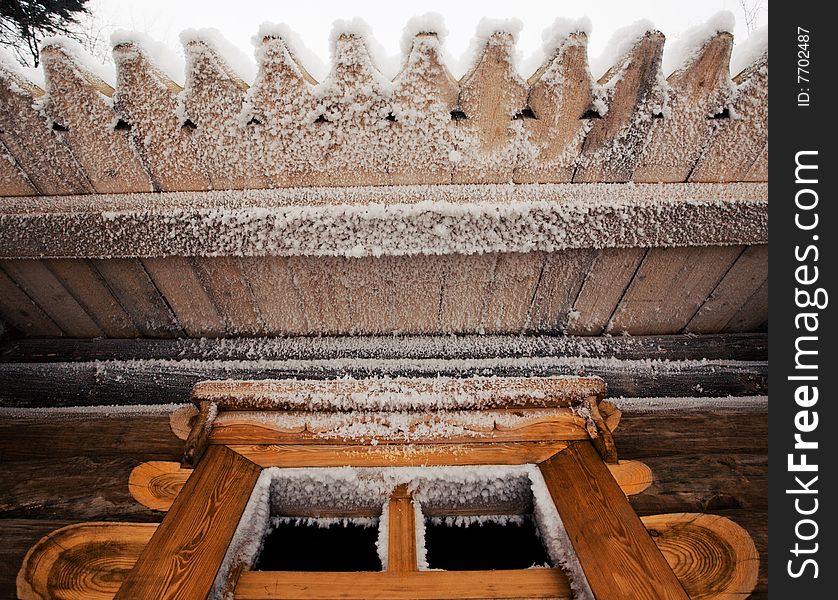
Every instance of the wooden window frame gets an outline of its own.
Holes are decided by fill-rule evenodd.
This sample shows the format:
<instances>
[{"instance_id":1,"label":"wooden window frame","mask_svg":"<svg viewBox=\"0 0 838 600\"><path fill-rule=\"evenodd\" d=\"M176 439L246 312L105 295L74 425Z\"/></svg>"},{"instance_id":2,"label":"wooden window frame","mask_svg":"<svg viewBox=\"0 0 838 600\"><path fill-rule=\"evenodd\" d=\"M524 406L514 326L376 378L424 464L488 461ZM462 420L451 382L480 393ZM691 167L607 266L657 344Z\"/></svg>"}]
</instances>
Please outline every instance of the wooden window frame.
<instances>
[{"instance_id":1,"label":"wooden window frame","mask_svg":"<svg viewBox=\"0 0 838 600\"><path fill-rule=\"evenodd\" d=\"M597 409L597 395L575 401L588 404L585 421L563 417L551 423L537 421L511 432L494 432L453 443L446 440L394 441L378 445L362 440L346 443L260 429L233 421L231 426L212 425L220 402L197 399L201 410L189 437L185 457L196 462L192 473L116 595L117 599L147 598L205 598L209 594L261 472L270 467L409 467L440 465L538 465L594 597L598 600L650 599L688 600L687 594L608 469L605 460L615 460L609 431ZM227 584L239 600L267 600L271 598L391 598L395 599L450 598L572 598L567 576L559 568L485 571L420 571L417 565L414 510L407 489L399 485L389 497L388 568L380 572L328 572L247 571L230 573Z\"/></svg>"}]
</instances>

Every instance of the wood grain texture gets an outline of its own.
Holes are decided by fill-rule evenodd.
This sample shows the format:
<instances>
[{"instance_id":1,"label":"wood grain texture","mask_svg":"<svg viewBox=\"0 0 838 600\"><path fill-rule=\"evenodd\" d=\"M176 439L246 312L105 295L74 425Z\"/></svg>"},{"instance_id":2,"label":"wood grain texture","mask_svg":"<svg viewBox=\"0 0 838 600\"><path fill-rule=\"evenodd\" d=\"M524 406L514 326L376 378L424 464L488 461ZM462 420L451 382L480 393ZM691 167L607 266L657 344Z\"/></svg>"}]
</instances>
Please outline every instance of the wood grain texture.
<instances>
[{"instance_id":1,"label":"wood grain texture","mask_svg":"<svg viewBox=\"0 0 838 600\"><path fill-rule=\"evenodd\" d=\"M94 321L102 331L105 336L117 338L133 338L139 336L139 331L125 310L114 296L96 269L92 267L88 261L81 259L53 259L43 261L47 268Z\"/></svg>"},{"instance_id":2,"label":"wood grain texture","mask_svg":"<svg viewBox=\"0 0 838 600\"><path fill-rule=\"evenodd\" d=\"M576 443L539 465L541 471L590 586L598 600L635 598L688 600L688 596L605 466L590 443Z\"/></svg>"},{"instance_id":3,"label":"wood grain texture","mask_svg":"<svg viewBox=\"0 0 838 600\"><path fill-rule=\"evenodd\" d=\"M388 554L387 571L399 573L417 572L416 519L414 505L406 484L396 486L388 501Z\"/></svg>"},{"instance_id":4,"label":"wood grain texture","mask_svg":"<svg viewBox=\"0 0 838 600\"><path fill-rule=\"evenodd\" d=\"M244 279L249 283L249 288L267 333L275 335L297 335L305 333L310 330L303 305L304 301L296 284L293 272L287 258L279 257L245 257L239 260Z\"/></svg>"},{"instance_id":5,"label":"wood grain texture","mask_svg":"<svg viewBox=\"0 0 838 600\"><path fill-rule=\"evenodd\" d=\"M128 482L128 488L133 498L142 505L153 510L168 511L175 499L182 489L193 470L182 468L180 463L169 461L148 461L136 466L131 472Z\"/></svg>"},{"instance_id":6,"label":"wood grain texture","mask_svg":"<svg viewBox=\"0 0 838 600\"><path fill-rule=\"evenodd\" d=\"M647 516L641 519L686 591L691 600L743 600L749 597L757 583L759 566L759 556L753 541L747 531L729 519L715 515L690 513Z\"/></svg>"},{"instance_id":7,"label":"wood grain texture","mask_svg":"<svg viewBox=\"0 0 838 600\"><path fill-rule=\"evenodd\" d=\"M768 280L768 245L757 245L746 248L687 325L686 330L695 333L729 330L730 325L735 331L739 324L731 322ZM750 312L749 316L759 324L768 319L767 310Z\"/></svg>"},{"instance_id":8,"label":"wood grain texture","mask_svg":"<svg viewBox=\"0 0 838 600\"><path fill-rule=\"evenodd\" d=\"M119 599L148 598L200 598L208 594L260 472L261 468L238 454L223 447L210 447L176 499L167 515L148 543L115 597Z\"/></svg>"},{"instance_id":9,"label":"wood grain texture","mask_svg":"<svg viewBox=\"0 0 838 600\"><path fill-rule=\"evenodd\" d=\"M73 337L98 337L103 335L103 331L71 294L67 290L50 270L44 262L35 260L18 260L16 261L2 261L1 266L6 273L61 329L66 334Z\"/></svg>"},{"instance_id":10,"label":"wood grain texture","mask_svg":"<svg viewBox=\"0 0 838 600\"><path fill-rule=\"evenodd\" d=\"M90 261L105 281L114 296L132 319L136 327L144 337L170 338L182 335L183 331L168 305L138 259L106 259Z\"/></svg>"},{"instance_id":11,"label":"wood grain texture","mask_svg":"<svg viewBox=\"0 0 838 600\"><path fill-rule=\"evenodd\" d=\"M585 137L593 125L592 120L581 118L594 104L593 83L588 66L587 35L581 31L570 34L559 46L551 57L528 80L528 105L534 117L522 121L531 142L537 149L537 155L531 158L521 157L514 171L515 183L540 182L568 182L572 180L579 154Z\"/></svg>"},{"instance_id":12,"label":"wood grain texture","mask_svg":"<svg viewBox=\"0 0 838 600\"><path fill-rule=\"evenodd\" d=\"M111 600L143 549L149 541L157 528L155 524L94 523L70 525L52 532L40 540L26 555L16 580L17 596L20 600L46 600L56 598L83 598L87 600Z\"/></svg>"},{"instance_id":13,"label":"wood grain texture","mask_svg":"<svg viewBox=\"0 0 838 600\"><path fill-rule=\"evenodd\" d=\"M652 248L646 255L608 324L607 331L616 334L680 332L684 329L744 250L742 246L721 246L717 247L674 248Z\"/></svg>"},{"instance_id":14,"label":"wood grain texture","mask_svg":"<svg viewBox=\"0 0 838 600\"><path fill-rule=\"evenodd\" d=\"M230 448L263 467L319 467L350 466L377 467L497 464L519 464L536 463L546 459L567 446L564 442L497 442L489 444L432 444L380 445L376 446L339 444L315 445L296 444L292 445L231 445Z\"/></svg>"},{"instance_id":15,"label":"wood grain texture","mask_svg":"<svg viewBox=\"0 0 838 600\"><path fill-rule=\"evenodd\" d=\"M596 251L591 249L578 249L556 254L548 254L545 261L530 308L527 327L527 331L556 333L561 332L567 325L569 314L596 256Z\"/></svg>"},{"instance_id":16,"label":"wood grain texture","mask_svg":"<svg viewBox=\"0 0 838 600\"><path fill-rule=\"evenodd\" d=\"M47 82L47 115L66 130L60 132L61 139L70 149L96 193L116 193L153 191L151 180L133 149L126 131L115 129L116 117L111 100L113 89L89 71L59 45L46 45L41 52L41 59Z\"/></svg>"},{"instance_id":17,"label":"wood grain texture","mask_svg":"<svg viewBox=\"0 0 838 600\"><path fill-rule=\"evenodd\" d=\"M243 273L240 259L236 257L217 257L213 258L194 258L193 263L200 279L225 325L225 330L236 335L258 335L264 333L265 327L249 284Z\"/></svg>"},{"instance_id":18,"label":"wood grain texture","mask_svg":"<svg viewBox=\"0 0 838 600\"><path fill-rule=\"evenodd\" d=\"M639 160L656 111L661 109L663 98L659 77L664 44L664 35L657 31L650 31L637 41L625 56L605 73L598 83L610 87L607 113L595 121L585 139L573 178L573 182L624 182L630 180Z\"/></svg>"},{"instance_id":19,"label":"wood grain texture","mask_svg":"<svg viewBox=\"0 0 838 600\"><path fill-rule=\"evenodd\" d=\"M416 571L409 573L336 572L319 574L315 577L306 572L279 572L255 571L243 573L236 588L235 600L265 600L278 597L290 600L327 600L344 599L367 600L379 599L396 600L436 600L440 598L483 599L535 598L557 600L570 600L571 596L566 576L558 569L530 569L526 570L453 572L455 571Z\"/></svg>"},{"instance_id":20,"label":"wood grain texture","mask_svg":"<svg viewBox=\"0 0 838 600\"><path fill-rule=\"evenodd\" d=\"M20 167L18 163L5 146L0 139L0 196L36 196L38 192L33 183Z\"/></svg>"},{"instance_id":21,"label":"wood grain texture","mask_svg":"<svg viewBox=\"0 0 838 600\"><path fill-rule=\"evenodd\" d=\"M164 298L186 335L197 338L206 337L223 337L227 332L222 318L198 276L191 258L174 256L163 258L147 258L142 260L143 266L156 287Z\"/></svg>"},{"instance_id":22,"label":"wood grain texture","mask_svg":"<svg viewBox=\"0 0 838 600\"><path fill-rule=\"evenodd\" d=\"M605 330L609 321L622 297L632 280L646 253L644 248L628 248L626 249L606 249L598 252L573 303L572 315L568 320L566 331L568 335L601 335Z\"/></svg>"},{"instance_id":23,"label":"wood grain texture","mask_svg":"<svg viewBox=\"0 0 838 600\"><path fill-rule=\"evenodd\" d=\"M484 295L483 302L482 331L487 334L523 331L527 326L531 303L544 268L545 254L540 252L532 253L517 253L499 254L495 262L492 282L487 294Z\"/></svg>"},{"instance_id":24,"label":"wood grain texture","mask_svg":"<svg viewBox=\"0 0 838 600\"><path fill-rule=\"evenodd\" d=\"M0 267L0 315L0 319L24 335L57 337L65 334L61 329Z\"/></svg>"}]
</instances>

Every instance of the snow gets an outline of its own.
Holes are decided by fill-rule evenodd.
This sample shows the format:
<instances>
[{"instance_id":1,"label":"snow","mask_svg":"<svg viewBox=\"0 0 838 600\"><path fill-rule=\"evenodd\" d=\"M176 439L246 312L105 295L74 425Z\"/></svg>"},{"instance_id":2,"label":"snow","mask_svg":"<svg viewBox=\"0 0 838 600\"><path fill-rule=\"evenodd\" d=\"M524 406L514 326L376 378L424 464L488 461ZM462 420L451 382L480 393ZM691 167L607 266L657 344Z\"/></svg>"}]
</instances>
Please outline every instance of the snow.
<instances>
[{"instance_id":1,"label":"snow","mask_svg":"<svg viewBox=\"0 0 838 600\"><path fill-rule=\"evenodd\" d=\"M162 43L158 42L142 32L122 29L113 31L110 40L113 47L122 44L133 44L145 55L148 62L159 70L172 81L183 87L185 80L185 64L183 58ZM118 54L114 59L118 60Z\"/></svg>"},{"instance_id":2,"label":"snow","mask_svg":"<svg viewBox=\"0 0 838 600\"><path fill-rule=\"evenodd\" d=\"M248 84L252 84L255 79L257 70L256 63L230 42L216 28L203 28L199 29L188 29L181 32L180 39L184 46L196 41L205 44L214 51L241 80Z\"/></svg>"},{"instance_id":3,"label":"snow","mask_svg":"<svg viewBox=\"0 0 838 600\"><path fill-rule=\"evenodd\" d=\"M5 46L0 46L0 77L2 77L2 71L5 70L37 86L43 90L46 85L43 69L21 66L12 53ZM6 85L15 85L13 82L7 81Z\"/></svg>"},{"instance_id":4,"label":"snow","mask_svg":"<svg viewBox=\"0 0 838 600\"><path fill-rule=\"evenodd\" d=\"M768 53L768 26L766 25L753 31L748 38L736 44L733 49L730 65L730 72L734 77L759 60Z\"/></svg>"},{"instance_id":5,"label":"snow","mask_svg":"<svg viewBox=\"0 0 838 600\"><path fill-rule=\"evenodd\" d=\"M735 25L735 16L729 11L721 11L710 17L705 23L690 28L674 38L669 40L665 47L662 62L662 74L667 77L671 74L688 66L707 42L718 33L732 32Z\"/></svg>"},{"instance_id":6,"label":"snow","mask_svg":"<svg viewBox=\"0 0 838 600\"><path fill-rule=\"evenodd\" d=\"M458 80L462 80L478 63L485 47L496 34L500 34L509 40L513 71L517 76L522 60L520 53L514 46L524 25L518 18L499 19L484 17L477 24L475 34L471 39L468 47L459 59L448 58L452 61L448 66L453 76Z\"/></svg>"},{"instance_id":7,"label":"snow","mask_svg":"<svg viewBox=\"0 0 838 600\"><path fill-rule=\"evenodd\" d=\"M421 34L435 34L440 43L444 43L449 32L446 26L442 15L435 12L428 12L422 15L413 17L408 20L403 30L400 45L401 54L403 59L407 58L413 46L415 37Z\"/></svg>"},{"instance_id":8,"label":"snow","mask_svg":"<svg viewBox=\"0 0 838 600\"><path fill-rule=\"evenodd\" d=\"M640 39L647 33L656 30L654 23L647 19L641 19L627 26L617 29L613 34L600 56L590 61L590 70L595 81L601 79L609 69L618 65Z\"/></svg>"},{"instance_id":9,"label":"snow","mask_svg":"<svg viewBox=\"0 0 838 600\"><path fill-rule=\"evenodd\" d=\"M63 51L76 62L77 65L81 67L91 75L96 77L113 88L116 84L116 73L113 65L103 63L97 60L93 57L76 41L64 36L52 36L43 39L40 46L42 51L52 47Z\"/></svg>"},{"instance_id":10,"label":"snow","mask_svg":"<svg viewBox=\"0 0 838 600\"><path fill-rule=\"evenodd\" d=\"M567 44L571 35L580 33L590 37L592 29L591 19L585 16L577 19L570 19L562 17L556 18L554 22L542 31L542 47L521 63L520 75L527 77L535 72L556 54L561 48Z\"/></svg>"},{"instance_id":11,"label":"snow","mask_svg":"<svg viewBox=\"0 0 838 600\"><path fill-rule=\"evenodd\" d=\"M256 35L252 39L252 44L256 47L258 56L263 45L265 38L281 38L292 57L317 81L322 81L328 76L329 66L315 53L306 47L299 35L285 23L264 22L260 26Z\"/></svg>"}]
</instances>

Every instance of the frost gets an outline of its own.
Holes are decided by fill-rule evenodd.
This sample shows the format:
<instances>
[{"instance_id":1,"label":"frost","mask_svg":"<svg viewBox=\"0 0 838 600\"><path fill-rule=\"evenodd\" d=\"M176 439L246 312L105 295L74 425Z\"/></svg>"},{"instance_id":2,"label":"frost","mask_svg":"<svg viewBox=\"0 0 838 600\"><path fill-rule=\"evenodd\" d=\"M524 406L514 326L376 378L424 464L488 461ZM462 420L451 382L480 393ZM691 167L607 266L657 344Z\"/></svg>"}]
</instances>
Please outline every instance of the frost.
<instances>
[{"instance_id":1,"label":"frost","mask_svg":"<svg viewBox=\"0 0 838 600\"><path fill-rule=\"evenodd\" d=\"M350 20L338 20L334 22L330 35L329 42L333 64L341 60L337 42L341 36L357 37L363 40L370 57L375 68L385 76L388 84L395 77L400 68L400 60L398 56L388 55L386 51L374 38L370 27L363 19L356 17Z\"/></svg>"},{"instance_id":2,"label":"frost","mask_svg":"<svg viewBox=\"0 0 838 600\"><path fill-rule=\"evenodd\" d=\"M582 33L589 37L592 30L591 19L585 16L577 19L558 18L547 28L541 33L542 43L540 49L535 52L521 64L521 75L528 76L536 71L556 54L560 49L566 45L573 34Z\"/></svg>"},{"instance_id":3,"label":"frost","mask_svg":"<svg viewBox=\"0 0 838 600\"><path fill-rule=\"evenodd\" d=\"M435 12L429 12L419 16L411 17L407 22L403 30L400 45L402 57L405 58L409 55L414 42L414 38L421 34L435 34L440 43L444 43L449 32L445 24L443 16Z\"/></svg>"},{"instance_id":4,"label":"frost","mask_svg":"<svg viewBox=\"0 0 838 600\"><path fill-rule=\"evenodd\" d=\"M0 68L7 70L21 78L37 86L43 90L46 85L43 69L22 66L8 49L4 46L0 46ZM10 85L13 83L7 80L5 85Z\"/></svg>"}]
</instances>

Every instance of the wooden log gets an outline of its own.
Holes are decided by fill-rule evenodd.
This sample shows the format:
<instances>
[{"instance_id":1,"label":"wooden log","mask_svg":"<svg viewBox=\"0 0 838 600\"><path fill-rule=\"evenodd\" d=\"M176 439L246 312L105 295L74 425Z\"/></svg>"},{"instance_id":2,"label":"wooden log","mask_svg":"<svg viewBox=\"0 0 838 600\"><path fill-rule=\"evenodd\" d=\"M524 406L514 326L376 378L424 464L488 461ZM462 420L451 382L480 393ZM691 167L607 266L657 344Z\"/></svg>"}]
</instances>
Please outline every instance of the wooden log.
<instances>
[{"instance_id":1,"label":"wooden log","mask_svg":"<svg viewBox=\"0 0 838 600\"><path fill-rule=\"evenodd\" d=\"M667 82L670 88L669 103L662 119L655 119L649 132L647 141L632 179L638 182L681 182L689 180L692 172L714 132L715 126L714 115L722 115L728 108L731 97L731 86L729 70L730 53L733 46L733 36L726 32L719 32L705 42L702 48L690 61L668 77Z\"/></svg>"},{"instance_id":2,"label":"wooden log","mask_svg":"<svg viewBox=\"0 0 838 600\"><path fill-rule=\"evenodd\" d=\"M173 256L164 258L145 258L141 262L148 275L167 303L186 335L197 338L212 337L223 337L227 332L224 322L198 275L191 258Z\"/></svg>"},{"instance_id":3,"label":"wooden log","mask_svg":"<svg viewBox=\"0 0 838 600\"><path fill-rule=\"evenodd\" d=\"M34 107L44 100L44 91L37 86L21 77L0 60L0 143L13 159L15 166L24 172L28 181L38 194L83 194L93 192L92 186L59 132L53 130L48 119ZM26 186L15 189L6 188L2 195L28 194ZM16 185L21 186L19 179Z\"/></svg>"},{"instance_id":4,"label":"wooden log","mask_svg":"<svg viewBox=\"0 0 838 600\"><path fill-rule=\"evenodd\" d=\"M767 325L768 307L768 280L766 279L760 286L736 312L726 326L724 330L733 332L746 331L751 331Z\"/></svg>"},{"instance_id":5,"label":"wooden log","mask_svg":"<svg viewBox=\"0 0 838 600\"><path fill-rule=\"evenodd\" d=\"M621 460L614 464L608 464L607 466L615 480L626 495L630 496L641 493L647 489L652 484L653 478L652 470L644 462L633 460Z\"/></svg>"},{"instance_id":6,"label":"wooden log","mask_svg":"<svg viewBox=\"0 0 838 600\"><path fill-rule=\"evenodd\" d=\"M596 256L596 252L588 248L547 255L529 311L527 331L556 333L563 331L569 321L570 313L592 263Z\"/></svg>"},{"instance_id":7,"label":"wooden log","mask_svg":"<svg viewBox=\"0 0 838 600\"><path fill-rule=\"evenodd\" d=\"M729 110L730 118L716 119L712 137L689 177L689 181L754 181L762 179L761 175L767 173L767 169L756 168L750 178L748 175L754 164L761 160L764 153L767 162L768 127L768 59L767 52L734 78L735 89Z\"/></svg>"},{"instance_id":8,"label":"wooden log","mask_svg":"<svg viewBox=\"0 0 838 600\"><path fill-rule=\"evenodd\" d=\"M306 321L309 325L308 332L314 334L332 335L342 332L354 331L350 309L350 295L345 283L350 277L349 271L352 259L340 257L324 257L316 262L303 257L292 257L288 259L295 283L299 288L300 294L303 299L303 308Z\"/></svg>"},{"instance_id":9,"label":"wooden log","mask_svg":"<svg viewBox=\"0 0 838 600\"><path fill-rule=\"evenodd\" d=\"M439 307L439 328L442 333L479 333L483 320L483 300L488 294L494 276L497 255L486 254L484 255L455 255L446 260L442 276L441 297Z\"/></svg>"},{"instance_id":10,"label":"wooden log","mask_svg":"<svg viewBox=\"0 0 838 600\"><path fill-rule=\"evenodd\" d=\"M155 65L142 41L118 43L113 49L114 61L117 67L117 91L114 96L116 109L122 121L134 148L143 161L151 177L155 190L172 191L205 190L210 188L210 181L207 174L198 161L197 148L192 129L184 126L180 96L183 89Z\"/></svg>"},{"instance_id":11,"label":"wooden log","mask_svg":"<svg viewBox=\"0 0 838 600\"><path fill-rule=\"evenodd\" d=\"M293 359L306 360L367 359L412 359L433 358L446 359L520 357L563 357L612 358L626 360L658 359L667 360L723 359L741 361L765 361L768 355L768 336L764 333L732 333L726 334L597 337L557 336L513 336L491 335L461 336L400 336L328 337L194 339L183 338L168 340L140 339L124 340L92 339L26 339L10 340L0 343L0 362L63 362L129 360L248 360L256 358L273 361Z\"/></svg>"},{"instance_id":12,"label":"wooden log","mask_svg":"<svg viewBox=\"0 0 838 600\"><path fill-rule=\"evenodd\" d=\"M46 110L52 120L65 130L61 132L62 139L70 148L96 193L116 193L152 191L153 187L148 175L131 145L126 131L115 129L117 119L110 100L114 89L84 68L63 45L47 45L41 49L41 61L46 74L48 99Z\"/></svg>"},{"instance_id":13,"label":"wooden log","mask_svg":"<svg viewBox=\"0 0 838 600\"><path fill-rule=\"evenodd\" d=\"M631 180L655 115L662 111L663 93L660 83L660 69L664 43L664 35L657 31L647 31L620 60L605 73L598 83L610 90L606 98L607 112L595 121L585 139L573 178L573 182L623 182Z\"/></svg>"},{"instance_id":14,"label":"wooden log","mask_svg":"<svg viewBox=\"0 0 838 600\"><path fill-rule=\"evenodd\" d=\"M43 262L34 260L19 260L17 261L2 261L2 269L61 329L66 334L73 337L99 337L103 335L103 331L71 294L67 290Z\"/></svg>"},{"instance_id":15,"label":"wooden log","mask_svg":"<svg viewBox=\"0 0 838 600\"><path fill-rule=\"evenodd\" d=\"M87 260L59 259L42 261L48 269L93 320L106 336L118 338L133 338L139 336L139 331L128 314L114 296L96 269Z\"/></svg>"},{"instance_id":16,"label":"wooden log","mask_svg":"<svg viewBox=\"0 0 838 600\"><path fill-rule=\"evenodd\" d=\"M646 253L644 248L626 248L622 249L605 249L598 252L574 301L567 323L566 331L568 335L591 335L598 336L604 332L610 319L631 282Z\"/></svg>"},{"instance_id":17,"label":"wooden log","mask_svg":"<svg viewBox=\"0 0 838 600\"><path fill-rule=\"evenodd\" d=\"M488 359L471 359L466 365L459 361L441 362L435 359L415 359L406 366L402 360L356 359L326 366L319 362L295 361L288 362L240 361L206 363L187 361L114 361L106 363L0 363L0 406L84 406L121 404L180 403L187 397L195 384L203 380L249 377L256 371L266 378L281 379L296 379L386 376L435 377L441 375L462 377L481 376L516 377L580 375L603 377L612 396L643 397L705 396L710 397L765 395L768 389L768 367L766 362L721 361L709 363L700 361L674 362L641 360L622 364L609 359L564 360L560 359L521 360L512 358L499 361Z\"/></svg>"},{"instance_id":18,"label":"wooden log","mask_svg":"<svg viewBox=\"0 0 838 600\"><path fill-rule=\"evenodd\" d=\"M529 93L527 103L533 117L523 119L523 125L537 151L536 155L522 157L514 172L514 183L572 182L577 160L585 138L593 125L593 119L581 118L594 104L594 86L588 66L587 51L587 36L583 31L569 34L557 47L553 55L528 79Z\"/></svg>"},{"instance_id":19,"label":"wooden log","mask_svg":"<svg viewBox=\"0 0 838 600\"><path fill-rule=\"evenodd\" d=\"M742 179L743 181L752 182L767 181L768 175L768 146L766 143L766 146L748 170Z\"/></svg>"},{"instance_id":20,"label":"wooden log","mask_svg":"<svg viewBox=\"0 0 838 600\"><path fill-rule=\"evenodd\" d=\"M210 591L261 469L252 462L221 446L213 446L208 450L147 545L116 595L116 599L170 597L205 597Z\"/></svg>"},{"instance_id":21,"label":"wooden log","mask_svg":"<svg viewBox=\"0 0 838 600\"><path fill-rule=\"evenodd\" d=\"M0 296L2 300L0 304L0 319L25 335L40 336L62 336L63 332L60 328L4 271L0 268Z\"/></svg>"},{"instance_id":22,"label":"wooden log","mask_svg":"<svg viewBox=\"0 0 838 600\"><path fill-rule=\"evenodd\" d=\"M649 598L647 599L674 598L689 600L684 589L645 529L606 467L589 443L576 443L539 465L540 469L592 591L597 599Z\"/></svg>"},{"instance_id":23,"label":"wooden log","mask_svg":"<svg viewBox=\"0 0 838 600\"><path fill-rule=\"evenodd\" d=\"M391 125L390 147L386 164L389 184L433 184L450 183L452 179L451 153L454 149L452 129L457 125L451 118L451 111L457 107L459 87L443 62L441 45L436 32L421 32L414 39L403 69L393 82L392 109L393 121Z\"/></svg>"},{"instance_id":24,"label":"wooden log","mask_svg":"<svg viewBox=\"0 0 838 600\"><path fill-rule=\"evenodd\" d=\"M184 441L188 438L189 434L193 428L194 421L199 412L195 405L190 404L181 407L177 409L170 414L169 421L172 432L175 436Z\"/></svg>"},{"instance_id":25,"label":"wooden log","mask_svg":"<svg viewBox=\"0 0 838 600\"><path fill-rule=\"evenodd\" d=\"M760 561L754 542L747 531L732 521L721 516L692 513L652 515L641 519L691 599L712 598L735 600L748 598L756 585Z\"/></svg>"},{"instance_id":26,"label":"wooden log","mask_svg":"<svg viewBox=\"0 0 838 600\"><path fill-rule=\"evenodd\" d=\"M263 37L257 52L259 70L253 85L248 92L241 118L252 131L257 144L262 149L258 154L258 170L266 174L273 187L312 185L312 166L319 161L319 147L315 144L298 142L306 137L316 133L320 124L315 124L317 103L313 90L314 80L300 63L293 51L282 37L272 32Z\"/></svg>"},{"instance_id":27,"label":"wooden log","mask_svg":"<svg viewBox=\"0 0 838 600\"><path fill-rule=\"evenodd\" d=\"M270 187L270 179L258 168L260 149L257 145L255 131L244 123L240 117L248 86L215 46L216 40L197 31L191 34L185 44L186 59L188 64L184 106L187 115L195 127L191 134L199 160L209 177L212 189L249 189Z\"/></svg>"},{"instance_id":28,"label":"wooden log","mask_svg":"<svg viewBox=\"0 0 838 600\"><path fill-rule=\"evenodd\" d=\"M71 524L53 532L43 538L27 553L17 577L17 597L23 600L41 600L60 597L75 597L93 600L110 600L114 595L157 528L156 524L100 523Z\"/></svg>"},{"instance_id":29,"label":"wooden log","mask_svg":"<svg viewBox=\"0 0 838 600\"><path fill-rule=\"evenodd\" d=\"M607 331L611 333L649 333L656 334L677 333L682 332L707 298L725 276L744 250L742 246L721 246L715 247L681 248L653 248L649 250L609 322ZM661 302L661 298L669 298L668 302Z\"/></svg>"},{"instance_id":30,"label":"wooden log","mask_svg":"<svg viewBox=\"0 0 838 600\"><path fill-rule=\"evenodd\" d=\"M416 520L415 510L411 495L405 483L395 488L388 501L388 559L386 568L387 572L408 573L417 571L417 557L416 534L415 528Z\"/></svg>"},{"instance_id":31,"label":"wooden log","mask_svg":"<svg viewBox=\"0 0 838 600\"><path fill-rule=\"evenodd\" d=\"M129 491L136 501L152 510L168 511L177 496L192 473L192 469L182 468L179 463L167 461L149 461L140 464L132 470L128 482Z\"/></svg>"},{"instance_id":32,"label":"wooden log","mask_svg":"<svg viewBox=\"0 0 838 600\"><path fill-rule=\"evenodd\" d=\"M519 76L513 64L514 40L512 33L497 31L488 38L476 62L461 80L458 102L460 116L456 122L453 183L503 183L512 181L514 169L524 146L526 137L522 120L513 118L525 109L527 98L527 85Z\"/></svg>"},{"instance_id":33,"label":"wooden log","mask_svg":"<svg viewBox=\"0 0 838 600\"><path fill-rule=\"evenodd\" d=\"M742 309L768 279L768 245L748 246L739 257L687 325L686 330L695 333L702 333L706 331L725 331L736 314ZM752 316L759 324L768 319L767 311L761 311Z\"/></svg>"},{"instance_id":34,"label":"wooden log","mask_svg":"<svg viewBox=\"0 0 838 600\"><path fill-rule=\"evenodd\" d=\"M180 325L139 260L135 259L107 259L90 261L106 282L112 293L132 319L139 332L146 337L175 337L183 334Z\"/></svg>"}]
</instances>

